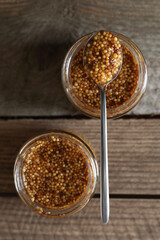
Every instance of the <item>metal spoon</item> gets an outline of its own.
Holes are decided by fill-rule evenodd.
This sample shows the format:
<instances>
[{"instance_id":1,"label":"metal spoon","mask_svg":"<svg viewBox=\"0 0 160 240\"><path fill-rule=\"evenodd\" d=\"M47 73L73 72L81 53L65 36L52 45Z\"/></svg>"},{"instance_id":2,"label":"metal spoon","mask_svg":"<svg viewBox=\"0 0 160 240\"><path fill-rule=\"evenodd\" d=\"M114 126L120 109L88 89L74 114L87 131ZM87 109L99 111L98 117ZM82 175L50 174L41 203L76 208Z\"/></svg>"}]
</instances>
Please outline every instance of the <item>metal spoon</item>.
<instances>
[{"instance_id":1,"label":"metal spoon","mask_svg":"<svg viewBox=\"0 0 160 240\"><path fill-rule=\"evenodd\" d=\"M108 164L108 153L107 134L107 118L106 99L106 89L109 83L111 83L118 75L121 69L122 64L122 60L121 63L121 64L117 72L113 78L109 81L97 84L100 90L101 98L101 185L100 189L101 207L101 214L102 222L105 224L107 224L109 220L109 183ZM93 38L97 32L94 32L89 39L86 44L86 47L84 48L83 57L83 64L85 67L85 60L84 56L86 56L86 52L87 44L91 42L92 42ZM123 55L121 58L122 59Z\"/></svg>"}]
</instances>

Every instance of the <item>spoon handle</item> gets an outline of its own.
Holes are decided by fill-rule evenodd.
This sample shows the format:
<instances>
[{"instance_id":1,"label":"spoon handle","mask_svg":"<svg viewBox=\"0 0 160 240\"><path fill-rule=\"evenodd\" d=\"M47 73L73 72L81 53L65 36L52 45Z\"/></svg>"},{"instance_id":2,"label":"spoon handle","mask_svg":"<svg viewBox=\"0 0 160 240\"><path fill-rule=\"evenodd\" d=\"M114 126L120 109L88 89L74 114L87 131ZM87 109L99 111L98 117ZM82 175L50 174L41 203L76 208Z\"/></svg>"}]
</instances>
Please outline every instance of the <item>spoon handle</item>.
<instances>
[{"instance_id":1,"label":"spoon handle","mask_svg":"<svg viewBox=\"0 0 160 240\"><path fill-rule=\"evenodd\" d=\"M108 224L107 223L109 220L109 186L108 167L108 154L107 135L107 119L106 100L106 87L102 88L101 89L101 195L100 193L101 200L101 217L104 224Z\"/></svg>"}]
</instances>

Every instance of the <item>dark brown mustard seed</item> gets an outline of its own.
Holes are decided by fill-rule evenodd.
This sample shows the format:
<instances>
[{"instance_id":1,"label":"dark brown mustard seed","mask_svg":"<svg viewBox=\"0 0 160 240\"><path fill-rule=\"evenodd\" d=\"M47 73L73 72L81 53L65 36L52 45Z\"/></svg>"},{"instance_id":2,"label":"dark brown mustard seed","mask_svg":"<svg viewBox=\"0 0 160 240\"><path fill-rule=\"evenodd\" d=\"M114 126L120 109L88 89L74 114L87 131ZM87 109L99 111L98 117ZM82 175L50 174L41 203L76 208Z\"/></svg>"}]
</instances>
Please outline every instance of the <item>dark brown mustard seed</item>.
<instances>
[{"instance_id":1,"label":"dark brown mustard seed","mask_svg":"<svg viewBox=\"0 0 160 240\"><path fill-rule=\"evenodd\" d=\"M88 157L82 150L81 148L70 140L65 137L60 138L52 136L46 136L40 140L35 142L34 146L29 150L25 157L23 169L23 174L24 182L26 190L32 201L41 206L46 208L53 209L61 207L67 207L72 205L78 202L85 192L87 188L89 181L89 168L87 162Z\"/></svg>"},{"instance_id":2,"label":"dark brown mustard seed","mask_svg":"<svg viewBox=\"0 0 160 240\"><path fill-rule=\"evenodd\" d=\"M106 93L107 108L112 109L116 108L122 105L130 99L136 90L137 88L139 77L139 72L137 63L132 53L126 46L122 45L123 57L123 61L121 70L117 78L107 86ZM84 70L83 63L83 52L84 48L82 48L77 54L74 58L71 67L71 81L76 97L87 107L95 108L100 109L100 92L99 88L95 82L92 78L87 76Z\"/></svg>"},{"instance_id":3,"label":"dark brown mustard seed","mask_svg":"<svg viewBox=\"0 0 160 240\"><path fill-rule=\"evenodd\" d=\"M114 36L111 32L101 31L100 31L90 40L85 49L84 64L85 62L84 68L88 76L90 76L97 84L101 83L105 83L112 80L118 72L121 65L122 59L122 55L121 53L122 51L120 42L117 37Z\"/></svg>"}]
</instances>

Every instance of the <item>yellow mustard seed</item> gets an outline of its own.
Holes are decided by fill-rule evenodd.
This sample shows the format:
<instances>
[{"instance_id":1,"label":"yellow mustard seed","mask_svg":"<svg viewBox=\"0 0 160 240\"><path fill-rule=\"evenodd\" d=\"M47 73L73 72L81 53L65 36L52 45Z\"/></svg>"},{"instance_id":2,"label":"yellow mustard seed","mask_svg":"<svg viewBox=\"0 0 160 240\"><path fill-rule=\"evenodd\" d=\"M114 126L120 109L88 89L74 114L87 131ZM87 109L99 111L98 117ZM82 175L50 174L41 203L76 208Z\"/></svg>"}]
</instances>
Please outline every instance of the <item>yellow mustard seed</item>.
<instances>
[{"instance_id":1,"label":"yellow mustard seed","mask_svg":"<svg viewBox=\"0 0 160 240\"><path fill-rule=\"evenodd\" d=\"M138 65L135 58L131 52L127 47L122 44L123 57L123 61L121 70L119 74L116 79L107 86L106 93L107 108L112 109L116 108L122 105L130 99L136 90L138 85L139 75ZM72 62L71 69L71 82L73 86L75 96L87 107L90 107L100 109L100 92L99 88L91 76L88 76L84 70L83 63L83 52L84 48L81 48L75 57ZM96 65L94 76L98 76L97 71L98 73L99 65ZM78 73L82 76L78 78L74 75ZM75 82L80 88L74 88ZM101 62L101 66L104 64Z\"/></svg>"},{"instance_id":2,"label":"yellow mustard seed","mask_svg":"<svg viewBox=\"0 0 160 240\"><path fill-rule=\"evenodd\" d=\"M113 79L118 72L121 65L122 59L122 51L120 42L112 33L103 31L101 31L96 34L94 38L90 40L90 42L87 46L85 52L85 70L88 75L98 84L101 83L105 83L110 80ZM96 75L97 71L97 67L98 69L98 75Z\"/></svg>"},{"instance_id":3,"label":"yellow mustard seed","mask_svg":"<svg viewBox=\"0 0 160 240\"><path fill-rule=\"evenodd\" d=\"M72 142L68 139L66 137L58 138L51 136L46 136L40 141L35 142L35 146L31 148L28 152L25 157L23 169L23 176L25 184L25 188L32 201L42 207L53 209L61 207L66 207L76 203L83 195L87 188L89 181L89 176L88 157L78 145ZM30 159L31 163L27 161Z\"/></svg>"}]
</instances>

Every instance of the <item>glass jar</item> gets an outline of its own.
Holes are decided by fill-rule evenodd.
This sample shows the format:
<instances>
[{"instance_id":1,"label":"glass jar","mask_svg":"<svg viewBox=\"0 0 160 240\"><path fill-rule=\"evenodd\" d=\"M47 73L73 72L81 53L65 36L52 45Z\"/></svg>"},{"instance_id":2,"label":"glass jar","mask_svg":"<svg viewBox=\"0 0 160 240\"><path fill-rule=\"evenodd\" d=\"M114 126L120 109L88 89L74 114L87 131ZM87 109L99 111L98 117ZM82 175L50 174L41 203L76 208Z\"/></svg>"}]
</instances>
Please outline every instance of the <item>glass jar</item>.
<instances>
[{"instance_id":1,"label":"glass jar","mask_svg":"<svg viewBox=\"0 0 160 240\"><path fill-rule=\"evenodd\" d=\"M112 109L107 109L108 117L109 118L116 118L120 117L128 112L134 108L139 101L143 95L145 91L147 82L147 69L145 61L143 56L140 50L139 49L131 40L124 36L120 34L113 32L112 33L119 39L120 39L121 44L125 46L130 50L134 57L137 63L139 72L139 78L136 90L130 99L120 106ZM84 36L74 43L67 53L63 63L61 75L62 77L62 84L65 92L70 102L82 113L90 117L95 118L100 118L100 109L95 108L87 105L78 98L75 93L72 84L70 76L70 72L72 61L77 53L86 43L92 34L93 33L91 33Z\"/></svg>"},{"instance_id":2,"label":"glass jar","mask_svg":"<svg viewBox=\"0 0 160 240\"><path fill-rule=\"evenodd\" d=\"M16 189L20 197L25 204L33 211L37 213L46 217L64 217L72 214L78 211L84 207L89 201L92 197L96 187L98 176L98 167L95 155L90 145L80 137L70 132L65 131L61 130L55 130L53 132L41 135L34 138L29 141L23 146L18 155L15 162L14 169L14 181ZM52 136L60 138L63 137L66 139L71 140L69 141L75 145L75 144L86 154L87 158L86 160L89 171L89 179L87 187L85 191L79 200L75 203L74 204L63 207L57 207L57 209L48 209L41 206L31 200L31 198L27 192L24 183L23 169L25 157L30 150L34 147L37 141L44 139L44 137L49 137L47 136Z\"/></svg>"}]
</instances>

